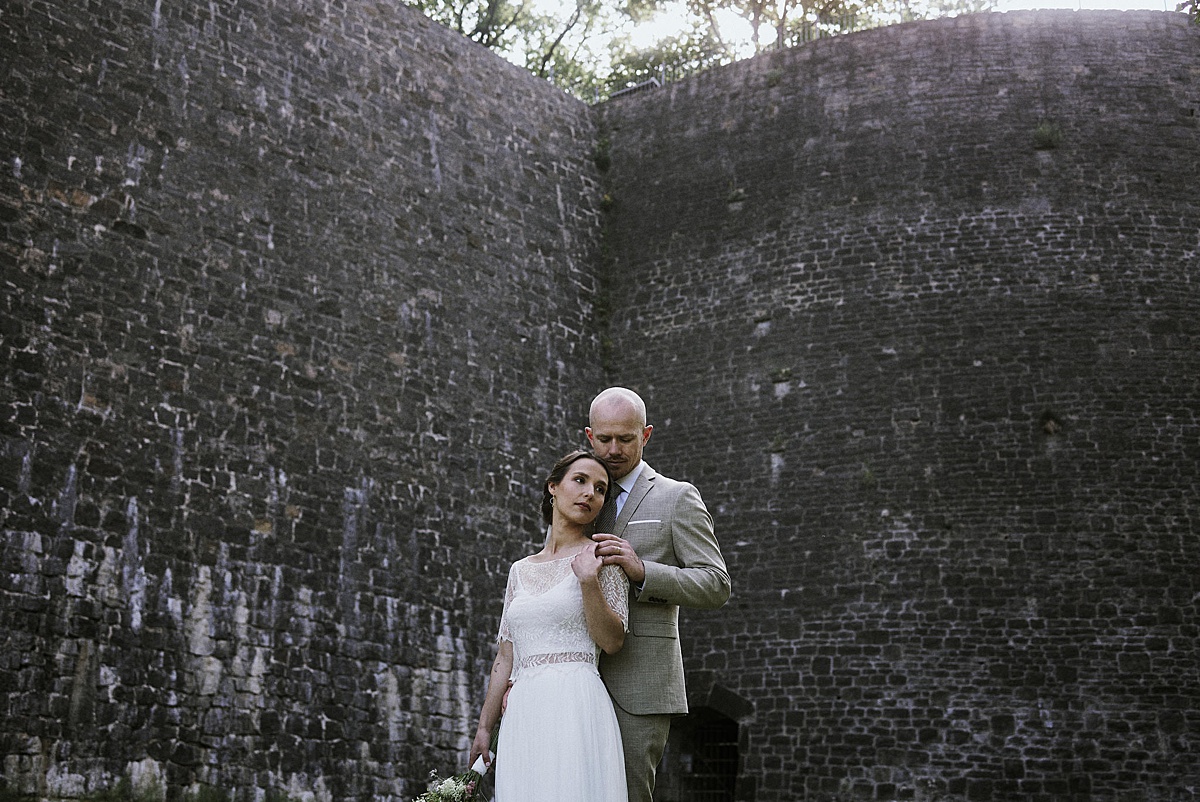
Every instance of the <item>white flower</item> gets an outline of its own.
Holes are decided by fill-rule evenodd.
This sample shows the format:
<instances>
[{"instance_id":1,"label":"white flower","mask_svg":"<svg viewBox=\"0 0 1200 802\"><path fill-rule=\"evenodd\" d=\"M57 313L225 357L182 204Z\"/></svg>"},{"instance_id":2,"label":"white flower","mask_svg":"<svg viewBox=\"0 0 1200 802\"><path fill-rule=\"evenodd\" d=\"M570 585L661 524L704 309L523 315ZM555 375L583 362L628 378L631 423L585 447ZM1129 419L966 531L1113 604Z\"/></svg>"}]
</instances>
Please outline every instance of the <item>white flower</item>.
<instances>
[{"instance_id":1,"label":"white flower","mask_svg":"<svg viewBox=\"0 0 1200 802\"><path fill-rule=\"evenodd\" d=\"M454 778L450 778L443 783L440 791L445 794L455 799L465 797L466 791L466 785Z\"/></svg>"}]
</instances>

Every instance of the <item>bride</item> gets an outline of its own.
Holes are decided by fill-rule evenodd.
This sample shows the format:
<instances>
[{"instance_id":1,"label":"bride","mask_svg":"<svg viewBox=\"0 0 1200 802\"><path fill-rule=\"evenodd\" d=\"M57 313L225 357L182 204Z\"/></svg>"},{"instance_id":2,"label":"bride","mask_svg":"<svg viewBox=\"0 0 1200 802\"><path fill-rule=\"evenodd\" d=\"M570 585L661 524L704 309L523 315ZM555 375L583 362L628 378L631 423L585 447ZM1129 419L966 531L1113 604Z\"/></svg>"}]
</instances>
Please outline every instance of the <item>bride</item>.
<instances>
[{"instance_id":1,"label":"bride","mask_svg":"<svg viewBox=\"0 0 1200 802\"><path fill-rule=\"evenodd\" d=\"M626 802L627 794L619 729L611 701L597 669L600 650L612 654L622 648L628 620L628 582L619 566L603 566L588 535L590 526L599 513L612 482L606 466L587 451L574 451L558 460L545 483L541 513L552 529L542 550L511 565L499 633L499 644L470 756L471 765L481 754L490 768L489 743L497 721L501 722L496 755L495 802ZM506 707L503 700L511 678Z\"/></svg>"}]
</instances>

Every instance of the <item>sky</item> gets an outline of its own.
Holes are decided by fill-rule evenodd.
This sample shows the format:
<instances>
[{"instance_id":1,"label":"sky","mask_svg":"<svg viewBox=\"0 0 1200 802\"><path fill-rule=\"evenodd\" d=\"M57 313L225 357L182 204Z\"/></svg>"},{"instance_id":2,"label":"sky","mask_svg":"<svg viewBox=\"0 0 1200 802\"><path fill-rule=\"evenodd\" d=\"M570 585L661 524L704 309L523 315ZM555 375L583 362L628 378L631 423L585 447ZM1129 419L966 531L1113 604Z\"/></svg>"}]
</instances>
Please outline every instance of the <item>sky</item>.
<instances>
[{"instance_id":1,"label":"sky","mask_svg":"<svg viewBox=\"0 0 1200 802\"><path fill-rule=\"evenodd\" d=\"M1030 9L1112 10L1137 10L1174 11L1179 0L999 0L997 11L1010 11ZM637 46L647 46L657 39L676 32L681 28L683 18L682 1L670 4L656 15L654 19L639 26L633 33L633 43ZM730 12L718 12L718 23L729 40L745 40L748 44L750 37L749 24ZM752 50L742 55L751 55Z\"/></svg>"}]
</instances>

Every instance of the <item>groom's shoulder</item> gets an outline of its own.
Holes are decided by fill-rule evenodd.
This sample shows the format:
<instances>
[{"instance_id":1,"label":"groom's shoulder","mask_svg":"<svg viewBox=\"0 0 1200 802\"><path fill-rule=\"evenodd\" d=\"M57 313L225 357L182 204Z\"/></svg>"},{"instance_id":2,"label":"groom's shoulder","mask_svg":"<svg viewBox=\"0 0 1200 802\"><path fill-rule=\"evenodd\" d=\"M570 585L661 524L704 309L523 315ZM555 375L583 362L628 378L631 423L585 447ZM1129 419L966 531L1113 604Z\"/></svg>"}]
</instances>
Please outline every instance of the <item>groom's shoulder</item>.
<instances>
[{"instance_id":1,"label":"groom's shoulder","mask_svg":"<svg viewBox=\"0 0 1200 802\"><path fill-rule=\"evenodd\" d=\"M692 483L667 476L655 470L646 463L644 470L648 480L658 491L676 495L691 489L698 491Z\"/></svg>"}]
</instances>

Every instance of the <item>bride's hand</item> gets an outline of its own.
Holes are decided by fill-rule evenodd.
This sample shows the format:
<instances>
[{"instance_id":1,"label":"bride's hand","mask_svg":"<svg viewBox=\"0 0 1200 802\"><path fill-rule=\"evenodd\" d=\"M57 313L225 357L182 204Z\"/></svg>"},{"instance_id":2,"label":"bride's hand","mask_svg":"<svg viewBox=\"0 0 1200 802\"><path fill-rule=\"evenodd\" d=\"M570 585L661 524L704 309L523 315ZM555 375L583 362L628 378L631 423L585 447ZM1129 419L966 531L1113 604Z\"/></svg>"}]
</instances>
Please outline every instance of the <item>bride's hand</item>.
<instances>
[{"instance_id":1,"label":"bride's hand","mask_svg":"<svg viewBox=\"0 0 1200 802\"><path fill-rule=\"evenodd\" d=\"M583 549L572 558L571 566L574 573L581 581L596 578L604 561L596 554L596 546L593 544Z\"/></svg>"},{"instance_id":2,"label":"bride's hand","mask_svg":"<svg viewBox=\"0 0 1200 802\"><path fill-rule=\"evenodd\" d=\"M471 749L470 753L468 766L473 766L478 757L483 756L484 761L486 766L490 771L492 760L490 749L491 738L490 734L482 730L477 730Z\"/></svg>"}]
</instances>

